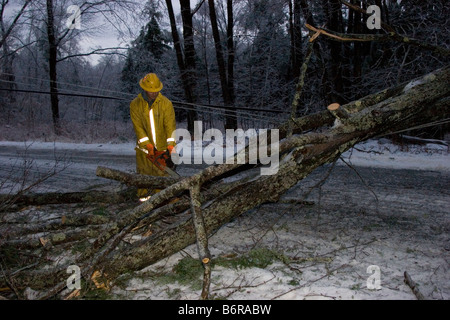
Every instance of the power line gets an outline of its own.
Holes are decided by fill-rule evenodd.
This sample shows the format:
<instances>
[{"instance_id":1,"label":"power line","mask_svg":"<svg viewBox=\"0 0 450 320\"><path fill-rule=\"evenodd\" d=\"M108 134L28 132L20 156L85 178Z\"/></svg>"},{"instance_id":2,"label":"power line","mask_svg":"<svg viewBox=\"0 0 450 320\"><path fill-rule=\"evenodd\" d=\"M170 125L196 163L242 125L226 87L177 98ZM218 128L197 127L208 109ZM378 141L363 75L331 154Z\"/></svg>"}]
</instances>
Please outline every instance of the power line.
<instances>
[{"instance_id":1,"label":"power line","mask_svg":"<svg viewBox=\"0 0 450 320\"><path fill-rule=\"evenodd\" d=\"M184 102L172 101L173 104L178 106L177 109L188 110L195 110L195 109L191 107L196 107L207 109L205 110L196 110L196 111L200 112L213 114L217 115L217 111L224 110L232 110L236 111L241 109L244 110L260 111L264 112L269 111L267 112L285 113L280 111L259 109L254 110L249 108L242 108L236 107L235 109L232 107L218 106L204 105L189 103ZM235 115L231 114L227 114L226 116L236 118L238 119L239 117L250 120L254 120L265 121L273 123L277 123L279 122L272 117L268 117L260 115L251 114L247 112L238 112L240 113ZM72 93L68 92L58 92L57 95L68 96L90 98L94 98L112 100L125 101L129 101L129 99L117 97L88 94L82 94L75 92ZM0 91L5 91L27 93L44 94L51 95L52 93L47 91L18 89L0 88ZM11 82L13 81L0 80L0 82ZM181 107L184 105L192 106L190 107Z\"/></svg>"},{"instance_id":2,"label":"power line","mask_svg":"<svg viewBox=\"0 0 450 320\"><path fill-rule=\"evenodd\" d=\"M289 113L282 110L274 110L258 108L254 108L233 106L225 106L206 104L200 104L184 102L179 101L171 100L173 104L180 105L187 105L199 107L204 108L209 108L217 110L230 110L234 111L238 110L251 111L261 112L278 113L285 113L287 116ZM58 95L75 96L106 99L119 100L128 101L129 99L108 96L94 95L79 94L79 96L77 91L72 91L75 93L68 93L58 92ZM33 93L52 94L49 92L36 90L12 89L0 89L0 90L7 91L26 92ZM83 86L73 85L81 88L85 88L110 92L117 93L124 95L135 96L134 94L126 93L118 91L109 90L89 87L87 86ZM31 84L17 82L15 81L4 80L0 80L0 82L3 82L16 84L31 85ZM32 79L43 80L45 79L32 78ZM56 82L59 84L65 84L62 82ZM248 115L254 116L250 114Z\"/></svg>"},{"instance_id":3,"label":"power line","mask_svg":"<svg viewBox=\"0 0 450 320\"><path fill-rule=\"evenodd\" d=\"M90 89L99 91L122 94L131 96L134 94L122 92L114 90L112 90L101 88L94 88L90 86L86 86L72 83L69 83L61 81L56 81L55 83L59 85L65 85L72 86L85 89ZM13 76L16 78L20 78L36 80L44 82L48 82L50 80L41 78L27 76L11 74L12 73L1 73L4 75ZM5 82L20 84L27 85L32 85L32 84L20 82L5 80L0 80L0 81Z\"/></svg>"},{"instance_id":4,"label":"power line","mask_svg":"<svg viewBox=\"0 0 450 320\"><path fill-rule=\"evenodd\" d=\"M262 112L281 113L285 113L287 116L290 113L282 110L271 110L259 108L238 107L230 106L222 106L206 104L199 104L183 102L175 101L172 100L173 104L184 105L190 105L194 106L207 107L212 109L233 110L233 111L238 110L242 110L253 111Z\"/></svg>"},{"instance_id":5,"label":"power line","mask_svg":"<svg viewBox=\"0 0 450 320\"><path fill-rule=\"evenodd\" d=\"M264 121L277 124L280 122L276 120L275 120L272 118L260 118L263 116L257 116L251 117L245 116L239 115L241 116L235 115L227 115L227 116L238 119L240 118L242 119L251 120ZM198 112L206 113L216 115L218 115L216 111L202 110ZM179 109L186 110L194 110L191 108L187 108L178 106L177 108Z\"/></svg>"},{"instance_id":6,"label":"power line","mask_svg":"<svg viewBox=\"0 0 450 320\"><path fill-rule=\"evenodd\" d=\"M70 93L58 92L57 95L70 96L82 97L93 98L107 99L116 100L126 100L128 99L122 98L105 96L93 95L74 93ZM43 94L47 94L51 95L52 93L51 92L43 91L32 90L16 89L12 89L0 88L0 91L10 91L15 92L30 93Z\"/></svg>"},{"instance_id":7,"label":"power line","mask_svg":"<svg viewBox=\"0 0 450 320\"><path fill-rule=\"evenodd\" d=\"M408 128L393 132L389 132L376 136L375 138L383 137L384 136L391 135L404 132L420 129L437 126L445 124L450 123L450 118L446 118L444 119L443 119L432 122L427 123L412 127Z\"/></svg>"},{"instance_id":8,"label":"power line","mask_svg":"<svg viewBox=\"0 0 450 320\"><path fill-rule=\"evenodd\" d=\"M181 104L205 107L234 110L236 109L243 110L264 112L279 113L284 113L289 114L291 113L281 110L273 110L258 108L240 107L230 106L226 106L207 104L199 104L170 100L175 104ZM95 88L88 86L79 85L71 83L56 81L58 85L62 84L70 86L74 86L80 88L90 89L98 91L102 91L124 95L131 96L135 97L135 94L124 92L106 89L100 88ZM16 77L20 77L28 79L32 79L42 81L50 81L47 79L33 77L16 75L9 73L2 73L3 75L7 75ZM18 84L29 85L33 85L28 83L6 80L0 80L0 82L4 82Z\"/></svg>"},{"instance_id":9,"label":"power line","mask_svg":"<svg viewBox=\"0 0 450 320\"><path fill-rule=\"evenodd\" d=\"M175 106L175 108L189 111L194 110L198 112L212 114L217 115L218 111L233 110L237 112L234 114L229 114L223 115L232 118L241 119L263 121L277 124L281 121L277 118L261 115L256 114L244 111L235 110L231 107L215 106L209 105L205 105L190 103L176 101L172 101ZM76 91L68 92L64 92L58 91L58 95L79 97L90 98L94 98L114 100L123 101L129 101L129 98L123 98L119 97L109 96L90 94L82 94ZM52 93L47 91L37 90L32 90L4 88L0 88L1 91L7 91L27 93L46 94L51 95ZM264 112L269 111L264 109L259 109L259 111ZM270 111L274 112L281 113L280 111L272 110ZM11 81L0 80L0 82L9 82ZM243 109L244 110L251 110L251 108ZM182 107L186 105L189 107ZM202 110L198 110L199 107ZM258 110L252 110L253 112Z\"/></svg>"},{"instance_id":10,"label":"power line","mask_svg":"<svg viewBox=\"0 0 450 320\"><path fill-rule=\"evenodd\" d=\"M236 110L234 109L253 111L265 112L276 113L285 113L288 115L291 113L286 111L280 110L274 110L258 108L241 107L229 106L230 107L225 106L208 104L197 104L170 100L174 103L179 104L183 104L197 106L204 108L209 107L219 109L225 109ZM106 89L102 88L97 88L59 81L55 81L59 85L66 85L75 87L80 88L119 94L132 97L135 97L135 94L113 90ZM48 79L19 75L8 73L2 73L3 75L7 75L21 78L30 79L46 82L49 81ZM8 80L0 80L0 82L5 82L9 83L20 84L28 86L33 84ZM284 85L289 86L289 83ZM79 91L73 91L76 93Z\"/></svg>"}]
</instances>

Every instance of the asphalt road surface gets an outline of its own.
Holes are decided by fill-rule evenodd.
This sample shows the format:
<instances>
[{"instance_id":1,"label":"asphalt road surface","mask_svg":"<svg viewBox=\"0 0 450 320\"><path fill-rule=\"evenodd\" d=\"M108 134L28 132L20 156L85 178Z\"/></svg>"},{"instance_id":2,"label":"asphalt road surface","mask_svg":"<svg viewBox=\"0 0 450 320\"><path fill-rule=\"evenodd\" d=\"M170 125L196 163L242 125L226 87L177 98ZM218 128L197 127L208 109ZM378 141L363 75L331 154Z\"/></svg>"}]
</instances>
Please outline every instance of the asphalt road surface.
<instances>
[{"instance_id":1,"label":"asphalt road surface","mask_svg":"<svg viewBox=\"0 0 450 320\"><path fill-rule=\"evenodd\" d=\"M39 180L44 180L31 190L34 192L69 192L82 191L87 189L118 184L118 183L101 178L96 176L96 170L98 166L107 167L132 173L135 172L135 158L132 153L126 154L116 154L100 148L96 151L61 149L40 149L35 147L29 148L19 148L15 146L3 146L0 150L0 181L1 193L6 193L17 191ZM193 166L188 168L179 168L179 173L183 175L189 175L201 169L201 166Z\"/></svg>"},{"instance_id":2,"label":"asphalt road surface","mask_svg":"<svg viewBox=\"0 0 450 320\"><path fill-rule=\"evenodd\" d=\"M32 191L39 192L67 192L80 191L102 185L108 185L114 182L96 176L95 172L98 166L103 166L129 172L135 172L135 158L133 154L115 154L101 149L94 151L61 149L53 150L33 148L20 148L13 146L3 146L0 150L0 185L3 193L23 185L28 185L39 179L46 178ZM445 208L450 202L450 173L445 171L401 170L362 167L350 168L344 165L337 165L330 171L330 166L320 167L306 179L287 193L287 196L298 193L301 188L308 188L314 186L327 176L327 187L333 189L336 201L355 194L366 193L374 200L381 198L385 200L396 196L402 196L407 203L423 202L426 197L427 203L442 204ZM176 168L178 173L183 176L189 176L206 167L206 165L181 165Z\"/></svg>"}]
</instances>

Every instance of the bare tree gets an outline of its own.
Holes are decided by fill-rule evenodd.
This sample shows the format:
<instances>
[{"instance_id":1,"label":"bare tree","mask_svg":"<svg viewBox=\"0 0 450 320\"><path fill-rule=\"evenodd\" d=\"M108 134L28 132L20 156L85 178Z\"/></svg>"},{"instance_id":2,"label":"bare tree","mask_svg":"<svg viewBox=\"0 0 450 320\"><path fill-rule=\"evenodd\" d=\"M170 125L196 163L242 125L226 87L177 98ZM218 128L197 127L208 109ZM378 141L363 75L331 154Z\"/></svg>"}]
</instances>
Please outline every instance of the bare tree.
<instances>
[{"instance_id":1,"label":"bare tree","mask_svg":"<svg viewBox=\"0 0 450 320\"><path fill-rule=\"evenodd\" d=\"M1 71L0 79L5 81L4 83L0 83L0 88L3 88L7 90L13 90L15 87L15 80L13 68L14 54L11 50L7 42L8 39L13 32L13 30L18 28L21 23L21 20L31 0L26 0L12 18L12 21L8 23L5 13L10 0L2 0L0 10L0 48L2 52L0 59L0 73ZM10 117L9 105L15 102L15 96L10 92L4 94L5 100L2 96L1 110L5 115L4 119L9 123Z\"/></svg>"},{"instance_id":2,"label":"bare tree","mask_svg":"<svg viewBox=\"0 0 450 320\"><path fill-rule=\"evenodd\" d=\"M9 36L14 29L18 24L18 22L21 17L24 13L26 9L31 2L31 0L25 0L19 11L18 11L13 20L7 28L6 27L4 19L4 14L7 4L8 6L9 0L2 0L0 6L1 4L0 11L0 25L1 33L0 44L0 48L2 47Z\"/></svg>"},{"instance_id":3,"label":"bare tree","mask_svg":"<svg viewBox=\"0 0 450 320\"><path fill-rule=\"evenodd\" d=\"M50 82L51 103L53 124L55 133L58 135L60 132L60 125L59 121L60 117L59 110L58 87L57 82L57 62L58 44L62 39L57 39L55 35L55 24L54 7L53 0L46 0L46 6L47 16L46 23L47 27L48 51L49 74Z\"/></svg>"},{"instance_id":4,"label":"bare tree","mask_svg":"<svg viewBox=\"0 0 450 320\"><path fill-rule=\"evenodd\" d=\"M62 54L64 46L77 38L80 39L84 33L92 32L99 25L95 21L101 16L105 18L111 26L116 27L116 21L119 21L122 26L126 29L126 22L124 18L127 10L131 10L134 2L128 1L108 0L96 1L92 2L88 1L78 1L76 4L77 12L75 16L69 16L67 10L70 4L64 0L46 0L44 4L42 1L36 1L32 3L34 11L45 26L45 32L47 44L46 53L46 58L48 65L49 84L51 97L51 105L54 133L60 134L60 113L58 93L58 63L66 60L72 58L97 54L117 54L117 52L112 52L112 50L124 48L108 48L96 49L86 53L79 53L69 52L65 55ZM85 25L80 29L69 23L71 18L80 20ZM94 25L89 28L85 27L90 23Z\"/></svg>"},{"instance_id":5,"label":"bare tree","mask_svg":"<svg viewBox=\"0 0 450 320\"><path fill-rule=\"evenodd\" d=\"M217 63L218 65L220 82L225 106L230 107L234 106L234 78L234 54L233 31L233 4L232 0L227 1L227 15L228 19L227 26L227 37L228 59L228 67L226 66L224 56L218 24L216 10L214 0L208 0L211 24L215 47ZM236 111L227 112L227 110L225 128L228 129L232 129L237 128L237 122Z\"/></svg>"},{"instance_id":6,"label":"bare tree","mask_svg":"<svg viewBox=\"0 0 450 320\"><path fill-rule=\"evenodd\" d=\"M180 0L181 12L183 26L184 56L180 38L177 29L175 15L171 0L166 0L166 2L171 28L171 32L176 52L177 61L186 100L190 103L195 103L197 99L195 91L196 89L196 52L194 43L193 22L192 18L194 13L197 12L191 10L190 0ZM194 108L192 106L187 113L188 130L192 133L194 132L194 122L197 118L197 114Z\"/></svg>"},{"instance_id":7,"label":"bare tree","mask_svg":"<svg viewBox=\"0 0 450 320\"><path fill-rule=\"evenodd\" d=\"M302 47L301 22L301 9L300 0L288 0L289 10L289 29L291 41L291 71L293 77L296 78L299 76L301 63L303 58Z\"/></svg>"}]
</instances>

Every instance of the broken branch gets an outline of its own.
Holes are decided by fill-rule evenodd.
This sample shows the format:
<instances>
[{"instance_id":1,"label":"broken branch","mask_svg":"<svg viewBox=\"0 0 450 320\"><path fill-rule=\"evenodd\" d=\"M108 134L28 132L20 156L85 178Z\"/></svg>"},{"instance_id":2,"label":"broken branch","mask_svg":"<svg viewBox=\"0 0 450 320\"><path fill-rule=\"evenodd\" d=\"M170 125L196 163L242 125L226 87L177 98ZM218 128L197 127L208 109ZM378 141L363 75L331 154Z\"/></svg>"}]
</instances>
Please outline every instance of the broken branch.
<instances>
[{"instance_id":1,"label":"broken branch","mask_svg":"<svg viewBox=\"0 0 450 320\"><path fill-rule=\"evenodd\" d=\"M200 185L195 185L190 188L191 203L191 207L192 219L194 224L197 241L197 245L201 262L202 262L204 269L204 274L203 287L201 297L204 300L208 299L209 295L209 291L211 275L211 262L210 264L211 256L208 247L208 239L203 216L202 213L200 199Z\"/></svg>"},{"instance_id":2,"label":"broken branch","mask_svg":"<svg viewBox=\"0 0 450 320\"><path fill-rule=\"evenodd\" d=\"M119 181L129 186L133 186L143 188L147 188L158 189L165 188L171 185L180 180L180 179L172 177L160 177L152 176L137 174L133 174L105 167L99 166L96 171L97 176L105 178Z\"/></svg>"},{"instance_id":3,"label":"broken branch","mask_svg":"<svg viewBox=\"0 0 450 320\"><path fill-rule=\"evenodd\" d=\"M409 274L405 271L404 274L404 281L412 290L414 294L417 298L419 300L426 300L426 299L422 293L420 291L417 285L412 279Z\"/></svg>"}]
</instances>

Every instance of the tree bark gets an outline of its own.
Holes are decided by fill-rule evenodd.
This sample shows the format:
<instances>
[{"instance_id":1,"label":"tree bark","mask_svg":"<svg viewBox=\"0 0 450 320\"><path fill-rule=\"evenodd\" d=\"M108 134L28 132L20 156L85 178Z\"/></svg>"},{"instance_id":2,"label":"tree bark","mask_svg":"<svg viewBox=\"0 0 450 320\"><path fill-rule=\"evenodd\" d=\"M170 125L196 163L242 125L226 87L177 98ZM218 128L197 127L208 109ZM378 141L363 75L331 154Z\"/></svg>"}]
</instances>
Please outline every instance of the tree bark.
<instances>
[{"instance_id":1,"label":"tree bark","mask_svg":"<svg viewBox=\"0 0 450 320\"><path fill-rule=\"evenodd\" d=\"M289 0L290 27L291 47L291 58L292 74L293 78L298 78L300 75L300 68L302 64L303 56L302 49L301 19L300 21L301 7L300 0Z\"/></svg>"},{"instance_id":2,"label":"tree bark","mask_svg":"<svg viewBox=\"0 0 450 320\"><path fill-rule=\"evenodd\" d=\"M127 201L131 195L129 191L121 192L97 191L90 191L88 192L76 192L62 193L58 192L48 193L23 194L18 196L4 195L0 195L0 203L2 204L7 203L8 207L14 205L15 209L27 206L36 206L54 204L86 203L122 203ZM163 184L147 183L150 185L160 186ZM145 180L141 185L147 185Z\"/></svg>"},{"instance_id":3,"label":"tree bark","mask_svg":"<svg viewBox=\"0 0 450 320\"><path fill-rule=\"evenodd\" d=\"M186 79L188 82L190 93L192 97L192 101L188 101L195 103L196 101L196 96L195 91L197 79L196 70L196 52L194 44L193 19L191 11L190 0L180 0L181 13L183 24L184 51L185 59L185 67ZM192 134L194 131L194 123L197 119L196 110L192 109L188 111L188 129Z\"/></svg>"},{"instance_id":4,"label":"tree bark","mask_svg":"<svg viewBox=\"0 0 450 320\"><path fill-rule=\"evenodd\" d=\"M329 69L329 82L327 85L331 89L328 95L328 99L331 104L333 102L346 103L342 97L344 92L343 79L342 75L343 73L341 61L342 53L342 44L339 42L330 42L328 43L331 59ZM342 30L342 21L341 5L339 0L329 0L324 2L324 6L326 7L327 17L327 24L331 30L339 32Z\"/></svg>"},{"instance_id":5,"label":"tree bark","mask_svg":"<svg viewBox=\"0 0 450 320\"><path fill-rule=\"evenodd\" d=\"M211 273L211 256L208 247L208 236L206 230L203 216L201 207L200 194L200 185L196 185L190 188L191 206L192 219L194 224L197 243L200 259L203 265L204 269L204 276L203 287L201 295L201 298L205 300L209 298L209 292Z\"/></svg>"}]
</instances>

